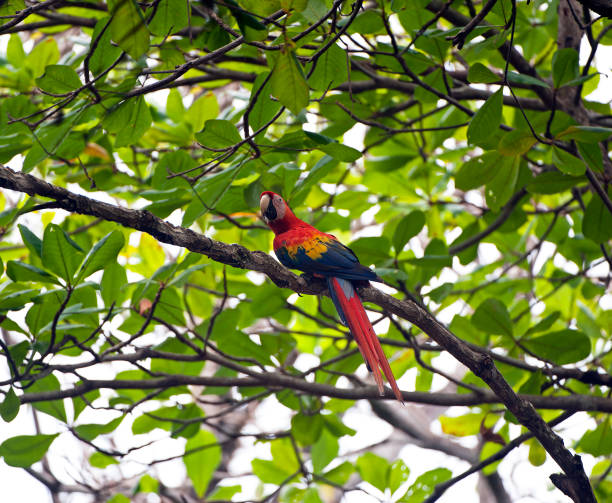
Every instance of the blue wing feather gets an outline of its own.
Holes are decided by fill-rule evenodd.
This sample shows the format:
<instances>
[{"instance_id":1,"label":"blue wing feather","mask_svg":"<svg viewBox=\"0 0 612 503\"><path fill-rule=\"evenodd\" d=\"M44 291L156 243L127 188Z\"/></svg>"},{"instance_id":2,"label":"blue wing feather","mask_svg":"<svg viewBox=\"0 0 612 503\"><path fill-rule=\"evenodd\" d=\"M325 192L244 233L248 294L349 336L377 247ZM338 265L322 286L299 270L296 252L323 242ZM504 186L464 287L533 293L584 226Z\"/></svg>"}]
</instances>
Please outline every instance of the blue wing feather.
<instances>
[{"instance_id":1,"label":"blue wing feather","mask_svg":"<svg viewBox=\"0 0 612 503\"><path fill-rule=\"evenodd\" d=\"M329 277L334 277L343 278L349 280L378 280L378 276L374 272L364 265L360 264L354 252L347 247L336 240L331 240L324 243L325 251L321 253L319 257L315 259L311 258L303 247L298 247L297 251L293 257L285 247L278 248L275 252L280 262L287 267L297 269L309 273L317 274Z\"/></svg>"}]
</instances>

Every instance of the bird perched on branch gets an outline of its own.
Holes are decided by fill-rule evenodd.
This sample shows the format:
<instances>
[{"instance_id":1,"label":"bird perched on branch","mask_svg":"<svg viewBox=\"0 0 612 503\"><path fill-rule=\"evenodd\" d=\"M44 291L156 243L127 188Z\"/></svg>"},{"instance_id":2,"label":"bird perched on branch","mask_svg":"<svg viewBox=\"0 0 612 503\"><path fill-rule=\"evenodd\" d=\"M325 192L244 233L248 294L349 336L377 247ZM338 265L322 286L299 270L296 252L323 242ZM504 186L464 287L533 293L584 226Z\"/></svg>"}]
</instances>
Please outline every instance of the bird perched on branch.
<instances>
[{"instance_id":1,"label":"bird perched on branch","mask_svg":"<svg viewBox=\"0 0 612 503\"><path fill-rule=\"evenodd\" d=\"M273 247L278 260L288 268L297 269L326 279L332 300L343 323L348 326L369 369L373 375L382 396L384 389L381 371L389 382L396 398L403 402L402 394L398 387L388 362L355 288L360 285L367 285L369 281L382 281L370 268L361 264L353 251L341 243L332 235L324 233L296 217L282 197L274 192L266 191L261 194L260 203L261 212L266 223L275 233Z\"/></svg>"}]
</instances>

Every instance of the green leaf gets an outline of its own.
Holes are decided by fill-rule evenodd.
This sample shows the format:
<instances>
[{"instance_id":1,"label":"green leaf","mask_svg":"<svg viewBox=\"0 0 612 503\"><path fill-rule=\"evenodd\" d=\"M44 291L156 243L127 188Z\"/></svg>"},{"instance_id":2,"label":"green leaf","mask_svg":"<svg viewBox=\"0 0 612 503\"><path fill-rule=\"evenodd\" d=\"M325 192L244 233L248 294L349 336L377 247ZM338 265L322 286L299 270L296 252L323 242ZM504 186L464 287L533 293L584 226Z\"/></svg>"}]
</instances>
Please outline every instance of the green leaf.
<instances>
[{"instance_id":1,"label":"green leaf","mask_svg":"<svg viewBox=\"0 0 612 503\"><path fill-rule=\"evenodd\" d=\"M599 195L594 193L586 208L582 224L582 231L584 236L597 243L605 243L612 238L612 214Z\"/></svg>"},{"instance_id":2,"label":"green leaf","mask_svg":"<svg viewBox=\"0 0 612 503\"><path fill-rule=\"evenodd\" d=\"M109 307L114 302L119 306L124 297L123 290L124 287L127 283L127 278L126 269L115 262L110 264L105 267L100 285L101 289L101 295L104 302L105 306Z\"/></svg>"},{"instance_id":3,"label":"green leaf","mask_svg":"<svg viewBox=\"0 0 612 503\"><path fill-rule=\"evenodd\" d=\"M586 82L595 77L599 75L596 73L591 73L591 74L579 76L579 77L571 80L565 83L564 82L564 86L576 86L581 85ZM587 94L589 93L584 93Z\"/></svg>"},{"instance_id":4,"label":"green leaf","mask_svg":"<svg viewBox=\"0 0 612 503\"><path fill-rule=\"evenodd\" d=\"M546 460L546 450L542 446L536 439L533 438L528 441L529 450L528 459L532 466L539 466L543 465Z\"/></svg>"},{"instance_id":5,"label":"green leaf","mask_svg":"<svg viewBox=\"0 0 612 503\"><path fill-rule=\"evenodd\" d=\"M206 430L200 430L196 435L187 440L183 461L186 467L187 473L199 498L202 498L207 488L214 473L221 461L222 453L216 438L212 433Z\"/></svg>"},{"instance_id":6,"label":"green leaf","mask_svg":"<svg viewBox=\"0 0 612 503\"><path fill-rule=\"evenodd\" d=\"M249 116L249 125L255 131L269 122L281 108L280 101L271 99L272 88L271 78L268 78L270 74L266 72L258 75L253 85L251 93L250 102L251 110ZM252 104L256 96L257 100Z\"/></svg>"},{"instance_id":7,"label":"green leaf","mask_svg":"<svg viewBox=\"0 0 612 503\"><path fill-rule=\"evenodd\" d=\"M391 490L391 495L404 483L409 479L410 470L402 460L398 459L391 465L389 473L389 487Z\"/></svg>"},{"instance_id":8,"label":"green leaf","mask_svg":"<svg viewBox=\"0 0 612 503\"><path fill-rule=\"evenodd\" d=\"M518 156L508 157L510 156L502 156L496 167L496 172L492 179L486 184L485 193L487 205L494 211L499 211L504 204L508 201L515 192L518 179L521 158Z\"/></svg>"},{"instance_id":9,"label":"green leaf","mask_svg":"<svg viewBox=\"0 0 612 503\"><path fill-rule=\"evenodd\" d=\"M603 172L603 157L602 152L598 143L585 143L578 141L576 143L578 151L583 160L587 163L588 167L597 172Z\"/></svg>"},{"instance_id":10,"label":"green leaf","mask_svg":"<svg viewBox=\"0 0 612 503\"><path fill-rule=\"evenodd\" d=\"M35 297L40 293L40 289L31 289L25 288L25 285L21 283L10 283L6 282L4 288L0 290L0 311L5 310L18 310L22 308Z\"/></svg>"},{"instance_id":11,"label":"green leaf","mask_svg":"<svg viewBox=\"0 0 612 503\"><path fill-rule=\"evenodd\" d=\"M107 500L106 503L130 503L130 498L129 498L123 494L119 493L117 493Z\"/></svg>"},{"instance_id":12,"label":"green leaf","mask_svg":"<svg viewBox=\"0 0 612 503\"><path fill-rule=\"evenodd\" d=\"M116 134L115 148L135 144L151 126L152 118L149 108L142 96L140 96L135 99L127 99L109 113L104 119L102 123L105 129L110 132Z\"/></svg>"},{"instance_id":13,"label":"green leaf","mask_svg":"<svg viewBox=\"0 0 612 503\"><path fill-rule=\"evenodd\" d=\"M436 468L438 469L431 470L419 476L406 493L397 503L421 503L434 491L435 486L451 478L452 472L445 468Z\"/></svg>"},{"instance_id":14,"label":"green leaf","mask_svg":"<svg viewBox=\"0 0 612 503\"><path fill-rule=\"evenodd\" d=\"M552 160L553 164L562 172L568 175L577 176L584 174L586 170L586 166L582 160L572 155L564 150L553 145Z\"/></svg>"},{"instance_id":15,"label":"green leaf","mask_svg":"<svg viewBox=\"0 0 612 503\"><path fill-rule=\"evenodd\" d=\"M26 468L30 466L34 463L41 460L54 440L60 434L46 435L29 435L15 436L4 441L0 446L0 456L4 457L4 462L10 466Z\"/></svg>"},{"instance_id":16,"label":"green leaf","mask_svg":"<svg viewBox=\"0 0 612 503\"><path fill-rule=\"evenodd\" d=\"M483 418L483 413L476 413L474 414L466 414L456 417L442 416L438 417L443 433L459 437L475 435L479 432L481 423Z\"/></svg>"},{"instance_id":17,"label":"green leaf","mask_svg":"<svg viewBox=\"0 0 612 503\"><path fill-rule=\"evenodd\" d=\"M468 141L472 144L476 144L487 140L496 133L501 122L503 97L501 88L487 99L485 103L481 106L471 120L467 132Z\"/></svg>"},{"instance_id":18,"label":"green leaf","mask_svg":"<svg viewBox=\"0 0 612 503\"><path fill-rule=\"evenodd\" d=\"M389 240L383 236L381 237L363 237L351 242L350 247L359 258L363 264L369 265L383 261L389 258L390 246Z\"/></svg>"},{"instance_id":19,"label":"green leaf","mask_svg":"<svg viewBox=\"0 0 612 503\"><path fill-rule=\"evenodd\" d=\"M135 490L136 493L158 493L159 489L159 481L147 474L144 474L139 480Z\"/></svg>"},{"instance_id":20,"label":"green leaf","mask_svg":"<svg viewBox=\"0 0 612 503\"><path fill-rule=\"evenodd\" d=\"M580 451L588 453L594 456L609 456L612 452L612 431L610 427L610 420L608 415L595 429L587 430L578 443L578 448Z\"/></svg>"},{"instance_id":21,"label":"green leaf","mask_svg":"<svg viewBox=\"0 0 612 503\"><path fill-rule=\"evenodd\" d=\"M292 475L296 475L299 471L299 463L295 455L291 442L286 438L276 440L271 443L271 452L273 461L254 459L251 464L252 464L253 473L264 483L270 483L278 485L288 480Z\"/></svg>"},{"instance_id":22,"label":"green leaf","mask_svg":"<svg viewBox=\"0 0 612 503\"><path fill-rule=\"evenodd\" d=\"M18 226L20 234L24 243L29 250L36 256L40 259L42 256L42 240L37 236L29 229L20 223Z\"/></svg>"},{"instance_id":23,"label":"green leaf","mask_svg":"<svg viewBox=\"0 0 612 503\"><path fill-rule=\"evenodd\" d=\"M481 186L486 184L495 176L496 172L495 168L500 160L500 155L496 152L488 152L481 156L473 158L462 164L455 176L455 185L461 190L467 191Z\"/></svg>"},{"instance_id":24,"label":"green leaf","mask_svg":"<svg viewBox=\"0 0 612 503\"><path fill-rule=\"evenodd\" d=\"M493 298L489 298L480 304L474 313L471 320L473 325L485 332L489 334L496 334L512 336L513 332L513 326L508 311L503 303L497 299Z\"/></svg>"},{"instance_id":25,"label":"green leaf","mask_svg":"<svg viewBox=\"0 0 612 503\"><path fill-rule=\"evenodd\" d=\"M278 468L277 464L273 461L257 459L253 459L251 463L253 474L257 476L263 483L270 483L279 485L285 481L290 474L288 474Z\"/></svg>"},{"instance_id":26,"label":"green leaf","mask_svg":"<svg viewBox=\"0 0 612 503\"><path fill-rule=\"evenodd\" d=\"M12 33L8 41L6 53L8 62L16 68L21 68L24 64L26 56L21 39L18 33ZM25 7L22 0L20 4L24 6L19 9L15 10L20 10ZM15 0L7 0L9 4ZM0 13L2 10L0 7Z\"/></svg>"},{"instance_id":27,"label":"green leaf","mask_svg":"<svg viewBox=\"0 0 612 503\"><path fill-rule=\"evenodd\" d=\"M354 162L362 156L362 153L358 150L346 145L341 144L336 142L332 142L324 145L317 146L318 149L324 152L333 158L339 161L346 162Z\"/></svg>"},{"instance_id":28,"label":"green leaf","mask_svg":"<svg viewBox=\"0 0 612 503\"><path fill-rule=\"evenodd\" d=\"M341 464L324 473L323 476L325 479L330 481L336 484L342 485L346 483L355 470L354 466L350 462L346 461Z\"/></svg>"},{"instance_id":29,"label":"green leaf","mask_svg":"<svg viewBox=\"0 0 612 503\"><path fill-rule=\"evenodd\" d=\"M468 81L472 83L492 83L499 82L501 79L494 73L481 63L478 62L470 66L467 77Z\"/></svg>"},{"instance_id":30,"label":"green leaf","mask_svg":"<svg viewBox=\"0 0 612 503\"><path fill-rule=\"evenodd\" d=\"M228 148L233 146L242 141L241 137L236 126L227 120L220 120L215 119L211 120L207 120L204 126L204 130L200 133L196 133L195 138L205 147L219 149Z\"/></svg>"},{"instance_id":31,"label":"green leaf","mask_svg":"<svg viewBox=\"0 0 612 503\"><path fill-rule=\"evenodd\" d=\"M192 126L193 131L200 131L208 120L216 119L219 114L219 106L216 96L211 92L206 92L192 103L182 119Z\"/></svg>"},{"instance_id":32,"label":"green leaf","mask_svg":"<svg viewBox=\"0 0 612 503\"><path fill-rule=\"evenodd\" d=\"M210 501L223 500L232 501L232 497L242 491L242 485L232 485L230 486L217 486L214 490L208 497Z\"/></svg>"},{"instance_id":33,"label":"green leaf","mask_svg":"<svg viewBox=\"0 0 612 503\"><path fill-rule=\"evenodd\" d=\"M30 264L16 261L9 261L7 264L6 271L7 275L14 281L32 281L45 283L60 284L56 277L43 270L36 267Z\"/></svg>"},{"instance_id":34,"label":"green leaf","mask_svg":"<svg viewBox=\"0 0 612 503\"><path fill-rule=\"evenodd\" d=\"M69 66L65 65L50 65L45 68L44 74L35 81L40 89L46 92L54 94L65 94L80 88L82 84L75 70Z\"/></svg>"},{"instance_id":35,"label":"green leaf","mask_svg":"<svg viewBox=\"0 0 612 503\"><path fill-rule=\"evenodd\" d=\"M48 414L65 423L67 422L67 418L65 409L63 399L54 399L56 400L41 401L33 403L32 406L36 409L47 414ZM48 392L56 392L60 390L60 384L58 378L53 374L49 374L49 375L41 379L36 380L27 390L26 396L31 393Z\"/></svg>"},{"instance_id":36,"label":"green leaf","mask_svg":"<svg viewBox=\"0 0 612 503\"><path fill-rule=\"evenodd\" d=\"M54 224L50 224L45 228L42 245L42 264L48 269L56 273L70 284L81 261L82 255L82 251L78 245L58 226Z\"/></svg>"},{"instance_id":37,"label":"green leaf","mask_svg":"<svg viewBox=\"0 0 612 503\"><path fill-rule=\"evenodd\" d=\"M285 49L280 51L280 53L272 70L271 83L272 94L287 108L293 113L297 114L309 104L309 89L305 79L300 65L292 51Z\"/></svg>"},{"instance_id":38,"label":"green leaf","mask_svg":"<svg viewBox=\"0 0 612 503\"><path fill-rule=\"evenodd\" d=\"M291 420L291 426L292 434L299 443L303 445L311 445L316 442L319 437L320 437L323 426L323 420L320 414L314 414L310 415L302 414L295 414Z\"/></svg>"},{"instance_id":39,"label":"green leaf","mask_svg":"<svg viewBox=\"0 0 612 503\"><path fill-rule=\"evenodd\" d=\"M184 0L161 0L156 7L155 13L148 27L153 34L161 36L166 36L175 33L188 26L189 21L188 2Z\"/></svg>"},{"instance_id":40,"label":"green leaf","mask_svg":"<svg viewBox=\"0 0 612 503\"><path fill-rule=\"evenodd\" d=\"M99 435L112 433L119 425L122 421L125 416L120 416L105 424L85 424L77 426L74 429L77 435L87 441L91 441L95 439Z\"/></svg>"},{"instance_id":41,"label":"green leaf","mask_svg":"<svg viewBox=\"0 0 612 503\"><path fill-rule=\"evenodd\" d=\"M248 358L254 358L262 364L270 364L270 356L266 350L261 346L252 341L247 335L242 332L236 330L225 334L217 342L220 349L234 356Z\"/></svg>"},{"instance_id":42,"label":"green leaf","mask_svg":"<svg viewBox=\"0 0 612 503\"><path fill-rule=\"evenodd\" d=\"M508 82L511 84L527 85L543 87L547 88L551 87L547 83L543 81L531 76L510 71L507 75Z\"/></svg>"},{"instance_id":43,"label":"green leaf","mask_svg":"<svg viewBox=\"0 0 612 503\"><path fill-rule=\"evenodd\" d=\"M10 387L5 396L4 399L0 405L0 417L6 422L11 422L17 415L19 411L20 405L20 401L13 388L14 387Z\"/></svg>"},{"instance_id":44,"label":"green leaf","mask_svg":"<svg viewBox=\"0 0 612 503\"><path fill-rule=\"evenodd\" d=\"M585 334L576 330L567 329L559 331L553 332L535 338L531 338L523 341L523 345L538 356L551 361L559 365L576 362L589 356L591 349L591 343L589 337Z\"/></svg>"},{"instance_id":45,"label":"green leaf","mask_svg":"<svg viewBox=\"0 0 612 503\"><path fill-rule=\"evenodd\" d=\"M575 177L552 171L548 171L538 175L530 182L526 186L528 192L535 194L553 194L563 192L576 186L581 183L585 182L587 178L581 177Z\"/></svg>"},{"instance_id":46,"label":"green leaf","mask_svg":"<svg viewBox=\"0 0 612 503\"><path fill-rule=\"evenodd\" d=\"M338 456L339 444L337 437L333 435L325 429L320 432L320 434L311 449L311 453L314 473L321 473L324 468Z\"/></svg>"},{"instance_id":47,"label":"green leaf","mask_svg":"<svg viewBox=\"0 0 612 503\"><path fill-rule=\"evenodd\" d=\"M108 4L112 19L110 26L110 30L112 38L117 44L135 60L139 59L149 48L149 32L142 12L135 0L109 0Z\"/></svg>"},{"instance_id":48,"label":"green leaf","mask_svg":"<svg viewBox=\"0 0 612 503\"><path fill-rule=\"evenodd\" d=\"M552 67L553 83L556 88L560 88L565 84L579 77L579 73L578 54L576 50L572 48L564 48L555 52L552 59Z\"/></svg>"},{"instance_id":49,"label":"green leaf","mask_svg":"<svg viewBox=\"0 0 612 503\"><path fill-rule=\"evenodd\" d=\"M565 141L574 140L586 143L595 143L606 140L612 136L612 128L588 126L581 126L573 125L556 135L556 139L562 139Z\"/></svg>"},{"instance_id":50,"label":"green leaf","mask_svg":"<svg viewBox=\"0 0 612 503\"><path fill-rule=\"evenodd\" d=\"M337 44L333 44L319 57L315 68L308 81L313 90L324 91L332 89L348 80L348 62L347 55Z\"/></svg>"},{"instance_id":51,"label":"green leaf","mask_svg":"<svg viewBox=\"0 0 612 503\"><path fill-rule=\"evenodd\" d=\"M170 89L166 103L166 112L171 119L177 124L183 122L185 119L185 109L182 96L179 90L175 88Z\"/></svg>"},{"instance_id":52,"label":"green leaf","mask_svg":"<svg viewBox=\"0 0 612 503\"><path fill-rule=\"evenodd\" d=\"M33 77L36 78L43 74L47 66L55 64L59 61L60 57L59 49L57 43L53 37L49 37L36 44L25 60L25 65L31 72Z\"/></svg>"},{"instance_id":53,"label":"green leaf","mask_svg":"<svg viewBox=\"0 0 612 503\"><path fill-rule=\"evenodd\" d=\"M383 492L388 485L389 470L390 470L389 462L385 459L370 452L366 452L357 459L356 465L361 478Z\"/></svg>"},{"instance_id":54,"label":"green leaf","mask_svg":"<svg viewBox=\"0 0 612 503\"><path fill-rule=\"evenodd\" d=\"M257 18L245 10L239 7L235 0L225 0L230 10L236 19L241 32L243 35L246 41L250 42L255 41L261 41L265 40L268 34L266 26L260 22Z\"/></svg>"},{"instance_id":55,"label":"green leaf","mask_svg":"<svg viewBox=\"0 0 612 503\"><path fill-rule=\"evenodd\" d=\"M392 241L396 254L400 253L411 238L417 235L422 230L425 225L425 214L419 210L415 210L402 218L398 224L393 235Z\"/></svg>"},{"instance_id":56,"label":"green leaf","mask_svg":"<svg viewBox=\"0 0 612 503\"><path fill-rule=\"evenodd\" d=\"M118 464L117 460L111 456L109 456L100 452L94 452L89 458L89 462L92 467L98 468L102 469L114 464Z\"/></svg>"},{"instance_id":57,"label":"green leaf","mask_svg":"<svg viewBox=\"0 0 612 503\"><path fill-rule=\"evenodd\" d=\"M502 155L509 156L517 156L522 155L529 151L536 142L537 140L530 131L516 130L504 133L499 143L498 150Z\"/></svg>"},{"instance_id":58,"label":"green leaf","mask_svg":"<svg viewBox=\"0 0 612 503\"><path fill-rule=\"evenodd\" d=\"M118 253L125 244L125 240L122 231L115 230L105 236L93 246L87 255L83 260L77 278L77 283L95 272L102 269L116 261Z\"/></svg>"},{"instance_id":59,"label":"green leaf","mask_svg":"<svg viewBox=\"0 0 612 503\"><path fill-rule=\"evenodd\" d=\"M110 30L107 26L112 17L106 16L97 21L92 36L89 50L91 54L90 63L90 69L94 76L97 76L108 69L119 57L122 53L122 49L111 42L112 35Z\"/></svg>"}]
</instances>

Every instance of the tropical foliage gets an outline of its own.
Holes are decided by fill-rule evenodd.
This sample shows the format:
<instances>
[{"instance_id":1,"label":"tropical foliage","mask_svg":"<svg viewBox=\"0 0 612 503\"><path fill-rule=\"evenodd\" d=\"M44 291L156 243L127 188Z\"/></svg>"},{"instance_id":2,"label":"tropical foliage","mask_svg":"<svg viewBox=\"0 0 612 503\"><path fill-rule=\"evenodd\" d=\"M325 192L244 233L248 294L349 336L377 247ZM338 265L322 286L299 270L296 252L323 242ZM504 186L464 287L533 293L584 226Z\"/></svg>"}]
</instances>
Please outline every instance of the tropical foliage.
<instances>
[{"instance_id":1,"label":"tropical foliage","mask_svg":"<svg viewBox=\"0 0 612 503\"><path fill-rule=\"evenodd\" d=\"M608 501L612 498L611 355L612 189L610 82L611 11L604 2L592 0L487 0L354 0L156 0L145 4L130 0L8 0L0 3L0 156L0 415L5 423L0 455L5 464L23 469L48 488L55 501L112 501L153 501L410 502L455 501L478 490L481 501ZM269 255L272 236L257 214L261 190L281 192L300 217L349 244L364 264L372 265L388 285L360 289L408 405L380 396L320 280L292 275ZM514 468L531 477L512 478ZM467 486L455 484L474 472Z\"/></svg>"}]
</instances>

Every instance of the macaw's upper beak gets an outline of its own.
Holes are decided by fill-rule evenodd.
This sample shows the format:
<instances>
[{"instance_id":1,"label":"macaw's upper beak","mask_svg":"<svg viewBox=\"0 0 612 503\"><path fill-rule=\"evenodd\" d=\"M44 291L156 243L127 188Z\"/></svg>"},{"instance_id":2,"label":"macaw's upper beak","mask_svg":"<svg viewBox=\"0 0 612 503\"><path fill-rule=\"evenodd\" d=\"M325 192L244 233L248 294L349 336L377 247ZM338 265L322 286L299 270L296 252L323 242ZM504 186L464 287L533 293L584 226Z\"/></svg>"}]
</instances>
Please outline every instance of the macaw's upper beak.
<instances>
[{"instance_id":1,"label":"macaw's upper beak","mask_svg":"<svg viewBox=\"0 0 612 503\"><path fill-rule=\"evenodd\" d=\"M269 194L264 193L261 197L260 202L260 207L262 214L267 221L274 221L277 217L277 213L276 209L272 203L271 205L271 198Z\"/></svg>"}]
</instances>

